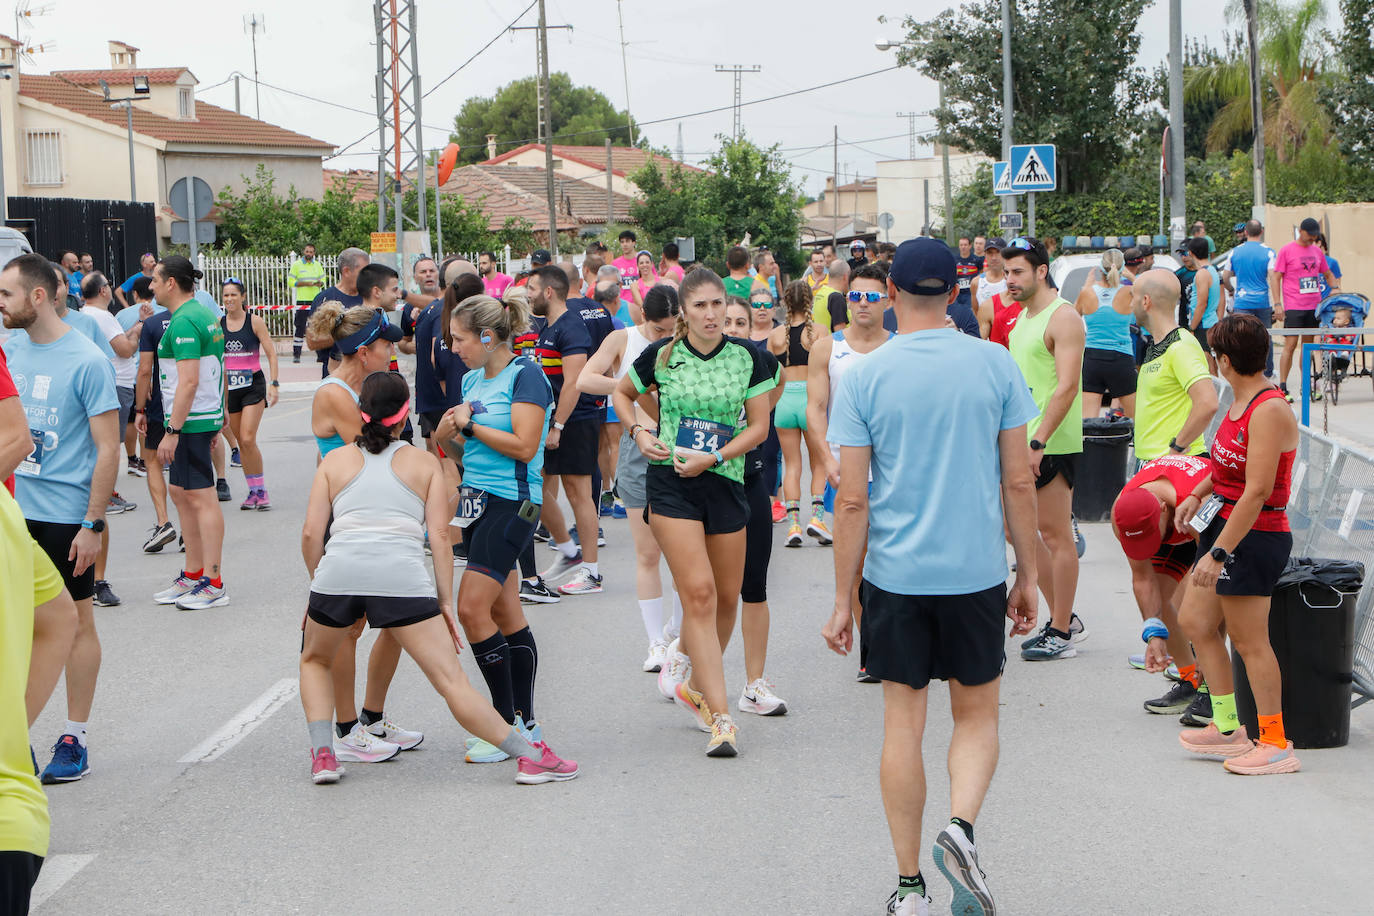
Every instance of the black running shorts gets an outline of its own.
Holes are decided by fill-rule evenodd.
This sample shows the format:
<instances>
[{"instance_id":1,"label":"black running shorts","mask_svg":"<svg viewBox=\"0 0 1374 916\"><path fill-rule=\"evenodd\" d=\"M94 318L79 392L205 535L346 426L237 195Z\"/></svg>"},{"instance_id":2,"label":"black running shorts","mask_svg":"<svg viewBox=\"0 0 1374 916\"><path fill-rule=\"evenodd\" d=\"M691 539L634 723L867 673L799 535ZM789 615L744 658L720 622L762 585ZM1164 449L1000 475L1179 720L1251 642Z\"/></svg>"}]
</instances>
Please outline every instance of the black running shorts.
<instances>
[{"instance_id":1,"label":"black running shorts","mask_svg":"<svg viewBox=\"0 0 1374 916\"><path fill-rule=\"evenodd\" d=\"M81 529L81 524L67 524L39 521L25 520L30 535L52 562L60 575L64 585L74 600L79 601L91 598L95 590L95 564L91 563L81 575L74 574L75 562L69 558L72 542Z\"/></svg>"},{"instance_id":2,"label":"black running shorts","mask_svg":"<svg viewBox=\"0 0 1374 916\"><path fill-rule=\"evenodd\" d=\"M240 413L244 407L266 402L267 385L264 373L258 371L253 374L250 384L243 388L227 390L227 413L232 414Z\"/></svg>"},{"instance_id":3,"label":"black running shorts","mask_svg":"<svg viewBox=\"0 0 1374 916\"><path fill-rule=\"evenodd\" d=\"M146 421L147 431L144 438L144 450L155 454L165 434L165 428L160 416L156 417L148 415Z\"/></svg>"},{"instance_id":4,"label":"black running shorts","mask_svg":"<svg viewBox=\"0 0 1374 916\"><path fill-rule=\"evenodd\" d=\"M1076 465L1079 453L1052 455L1047 454L1043 455L1040 466L1040 473L1035 482L1036 490L1042 489L1053 481L1057 476L1062 476L1069 488L1073 488L1076 475Z\"/></svg>"},{"instance_id":5,"label":"black running shorts","mask_svg":"<svg viewBox=\"0 0 1374 916\"><path fill-rule=\"evenodd\" d=\"M211 455L211 445L216 433L206 431L179 434L175 453L169 469L168 483L186 490L195 490L215 487L216 480Z\"/></svg>"},{"instance_id":6,"label":"black running shorts","mask_svg":"<svg viewBox=\"0 0 1374 916\"><path fill-rule=\"evenodd\" d=\"M1284 329L1305 329L1318 328L1320 324L1315 309L1292 309L1284 312Z\"/></svg>"},{"instance_id":7,"label":"black running shorts","mask_svg":"<svg viewBox=\"0 0 1374 916\"><path fill-rule=\"evenodd\" d=\"M671 466L650 464L647 472L646 489L648 505L645 511L646 522L651 514L669 518L683 519L702 522L705 535L733 533L745 527L750 515L743 485L708 470L692 478L680 477Z\"/></svg>"},{"instance_id":8,"label":"black running shorts","mask_svg":"<svg viewBox=\"0 0 1374 916\"><path fill-rule=\"evenodd\" d=\"M1082 388L1084 392L1101 394L1105 400L1111 398L1117 399L1135 394L1137 386L1137 373L1133 356L1118 351L1096 348L1087 348L1084 353L1082 372Z\"/></svg>"},{"instance_id":9,"label":"black running shorts","mask_svg":"<svg viewBox=\"0 0 1374 916\"><path fill-rule=\"evenodd\" d=\"M309 595L308 616L320 625L332 628L345 628L365 617L372 628L400 627L418 623L442 613L435 597L340 596L322 594L311 591Z\"/></svg>"},{"instance_id":10,"label":"black running shorts","mask_svg":"<svg viewBox=\"0 0 1374 916\"><path fill-rule=\"evenodd\" d=\"M1279 578L1283 572L1292 550L1293 540L1291 532L1275 532L1251 530L1238 544L1228 560L1221 577L1216 584L1215 591L1220 596L1271 596ZM1227 521L1218 515L1200 537L1197 549L1197 557L1207 556Z\"/></svg>"},{"instance_id":11,"label":"black running shorts","mask_svg":"<svg viewBox=\"0 0 1374 916\"><path fill-rule=\"evenodd\" d=\"M0 855L0 913L9 914L24 914L29 912L31 900L31 891L39 875L44 859L30 853L18 851L2 851Z\"/></svg>"},{"instance_id":12,"label":"black running shorts","mask_svg":"<svg viewBox=\"0 0 1374 916\"><path fill-rule=\"evenodd\" d=\"M967 686L983 685L1000 677L1005 663L1003 623L1005 619L1007 592L1004 582L977 593L958 595L915 596L896 594L880 589L865 579L861 584L861 640L867 654L863 664L870 675L919 689L926 687L931 679L956 680Z\"/></svg>"},{"instance_id":13,"label":"black running shorts","mask_svg":"<svg viewBox=\"0 0 1374 916\"><path fill-rule=\"evenodd\" d=\"M1176 582L1181 581L1184 576L1193 566L1197 557L1197 541L1190 540L1177 544L1162 543L1150 560L1153 571L1158 574L1168 576Z\"/></svg>"},{"instance_id":14,"label":"black running shorts","mask_svg":"<svg viewBox=\"0 0 1374 916\"><path fill-rule=\"evenodd\" d=\"M419 422L422 438L429 439L445 414L445 410L438 410L434 411L427 411L419 413Z\"/></svg>"},{"instance_id":15,"label":"black running shorts","mask_svg":"<svg viewBox=\"0 0 1374 916\"><path fill-rule=\"evenodd\" d=\"M523 502L508 499L488 493L483 514L463 530L463 541L468 551L467 570L487 576L502 584L515 568L520 555L527 544L532 542L538 519L527 521L519 516L518 511Z\"/></svg>"},{"instance_id":16,"label":"black running shorts","mask_svg":"<svg viewBox=\"0 0 1374 916\"><path fill-rule=\"evenodd\" d=\"M552 475L565 476L591 476L597 471L600 445L600 436L603 422L597 418L582 420L570 420L560 434L558 449L545 449L543 475L547 477Z\"/></svg>"}]
</instances>

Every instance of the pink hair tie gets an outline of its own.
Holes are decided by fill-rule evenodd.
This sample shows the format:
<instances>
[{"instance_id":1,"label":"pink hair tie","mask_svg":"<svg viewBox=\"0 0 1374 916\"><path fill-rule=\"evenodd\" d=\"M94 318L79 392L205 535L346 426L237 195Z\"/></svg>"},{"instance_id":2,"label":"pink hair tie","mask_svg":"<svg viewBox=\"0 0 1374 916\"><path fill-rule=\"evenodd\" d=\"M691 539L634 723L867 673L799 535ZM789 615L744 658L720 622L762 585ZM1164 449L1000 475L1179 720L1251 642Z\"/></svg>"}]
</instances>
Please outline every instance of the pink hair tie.
<instances>
[{"instance_id":1,"label":"pink hair tie","mask_svg":"<svg viewBox=\"0 0 1374 916\"><path fill-rule=\"evenodd\" d=\"M387 427L394 426L405 418L408 413L409 406L408 402L403 404L399 410L390 417L384 418L380 421L382 425ZM361 417L365 423L372 422L373 418L366 412L360 411Z\"/></svg>"}]
</instances>

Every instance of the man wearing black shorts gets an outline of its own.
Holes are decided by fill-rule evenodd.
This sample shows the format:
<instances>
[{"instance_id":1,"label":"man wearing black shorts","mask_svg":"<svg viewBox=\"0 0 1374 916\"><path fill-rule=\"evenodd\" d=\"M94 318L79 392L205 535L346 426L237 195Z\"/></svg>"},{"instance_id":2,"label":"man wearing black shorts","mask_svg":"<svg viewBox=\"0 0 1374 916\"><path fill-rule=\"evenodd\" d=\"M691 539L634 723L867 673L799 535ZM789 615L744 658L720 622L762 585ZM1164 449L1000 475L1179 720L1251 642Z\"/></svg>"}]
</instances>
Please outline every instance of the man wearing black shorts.
<instances>
[{"instance_id":1,"label":"man wearing black shorts","mask_svg":"<svg viewBox=\"0 0 1374 916\"><path fill-rule=\"evenodd\" d=\"M862 626L868 672L883 681L884 733L880 780L900 878L886 912L907 915L927 912L929 903L919 861L925 788L922 747L930 679L948 680L954 727L949 746L951 822L938 836L932 858L954 887L953 913L995 911L974 845L973 825L996 767L1000 677L1005 663L1003 618L1012 618L1012 633L1029 633L1037 612L1034 490L1026 424L1036 419L1038 409L1008 352L945 327L946 308L958 298L955 255L942 241L920 237L900 245L887 283L900 333L848 371L831 407L827 439L840 448L840 485L835 503L835 609L823 632L831 649L845 655L853 645L852 590L862 565ZM1004 524L1015 551L1018 572L1010 594L1005 587ZM968 380L957 399L941 395L955 375Z\"/></svg>"},{"instance_id":2,"label":"man wearing black shorts","mask_svg":"<svg viewBox=\"0 0 1374 916\"><path fill-rule=\"evenodd\" d=\"M54 303L61 292L47 260L29 253L13 259L0 275L0 310L7 328L19 330L5 342L6 359L27 417L33 448L15 470L16 496L31 535L56 568L77 607L78 629L66 662L68 722L41 779L46 784L77 781L89 771L86 728L92 707L101 654L93 613L95 586L94 563L99 554L107 504L118 472L119 446L117 423L119 405L112 364L96 346L57 317Z\"/></svg>"},{"instance_id":3,"label":"man wearing black shorts","mask_svg":"<svg viewBox=\"0 0 1374 916\"><path fill-rule=\"evenodd\" d=\"M558 589L564 595L588 594L603 591L598 562L598 510L592 491L592 477L597 471L604 407L596 396L579 394L576 381L594 347L587 324L580 315L566 308L570 282L561 267L549 265L534 272L528 281L529 300L533 313L548 320L535 345L536 355L554 391L555 408L545 444L544 469L544 495L541 518L561 556L542 576L549 581L577 570L573 578ZM556 480L561 480L581 535L581 551L572 540L557 502Z\"/></svg>"},{"instance_id":4,"label":"man wearing black shorts","mask_svg":"<svg viewBox=\"0 0 1374 916\"><path fill-rule=\"evenodd\" d=\"M149 470L147 482L150 497L156 516L156 524L142 546L146 553L156 553L177 539L177 531L170 521L167 505L168 492L157 451L164 435L164 408L161 395L160 376L156 352L171 318L171 313L153 300L150 278L139 277L132 288L136 308L149 311L143 320L139 338L139 364L135 392L135 425L143 440L142 459Z\"/></svg>"}]
</instances>

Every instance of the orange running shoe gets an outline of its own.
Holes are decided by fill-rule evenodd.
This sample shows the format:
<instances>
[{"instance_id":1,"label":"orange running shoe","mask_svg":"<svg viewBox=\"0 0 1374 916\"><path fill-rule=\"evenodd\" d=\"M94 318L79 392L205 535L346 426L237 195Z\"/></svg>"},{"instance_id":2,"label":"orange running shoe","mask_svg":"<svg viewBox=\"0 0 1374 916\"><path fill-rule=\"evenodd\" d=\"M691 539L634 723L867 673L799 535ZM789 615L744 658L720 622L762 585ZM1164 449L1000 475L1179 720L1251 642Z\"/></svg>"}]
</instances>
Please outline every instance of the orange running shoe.
<instances>
[{"instance_id":1,"label":"orange running shoe","mask_svg":"<svg viewBox=\"0 0 1374 916\"><path fill-rule=\"evenodd\" d=\"M1248 737L1245 727L1241 726L1229 735L1223 734L1213 723L1200 730L1190 729L1179 733L1179 742L1186 750L1201 755L1228 758L1238 757L1246 754L1253 750L1254 744Z\"/></svg>"},{"instance_id":2,"label":"orange running shoe","mask_svg":"<svg viewBox=\"0 0 1374 916\"><path fill-rule=\"evenodd\" d=\"M1246 753L1223 761L1225 768L1230 772L1242 775L1264 775L1294 773L1300 771L1300 762L1293 752L1293 742L1288 741L1285 748L1281 749L1269 744L1257 743Z\"/></svg>"}]
</instances>

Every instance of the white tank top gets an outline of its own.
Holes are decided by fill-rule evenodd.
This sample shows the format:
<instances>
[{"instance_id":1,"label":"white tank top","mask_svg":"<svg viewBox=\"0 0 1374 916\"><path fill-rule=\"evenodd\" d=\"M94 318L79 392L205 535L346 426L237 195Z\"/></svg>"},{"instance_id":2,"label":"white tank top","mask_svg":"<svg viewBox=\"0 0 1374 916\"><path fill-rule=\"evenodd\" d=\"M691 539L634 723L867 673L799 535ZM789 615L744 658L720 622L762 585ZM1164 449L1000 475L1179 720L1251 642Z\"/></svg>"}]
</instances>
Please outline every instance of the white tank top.
<instances>
[{"instance_id":1,"label":"white tank top","mask_svg":"<svg viewBox=\"0 0 1374 916\"><path fill-rule=\"evenodd\" d=\"M844 338L844 330L834 332L832 350L828 365L830 384L830 395L828 405L832 406L836 403L839 386L844 374L874 351L859 352ZM832 443L828 446L837 462L840 457L839 446ZM890 340L894 336L890 331L886 339Z\"/></svg>"},{"instance_id":2,"label":"white tank top","mask_svg":"<svg viewBox=\"0 0 1374 916\"><path fill-rule=\"evenodd\" d=\"M986 274L980 274L977 279L978 283L978 300L980 305L989 300L995 295L1000 293L1005 294L1007 290L1007 285L1005 273L1001 280L993 281L987 278ZM1007 299L1004 294L1003 299Z\"/></svg>"},{"instance_id":3,"label":"white tank top","mask_svg":"<svg viewBox=\"0 0 1374 916\"><path fill-rule=\"evenodd\" d=\"M642 351L652 343L639 331L638 326L631 325L626 327L626 344L615 376L617 380L623 377Z\"/></svg>"}]
</instances>

